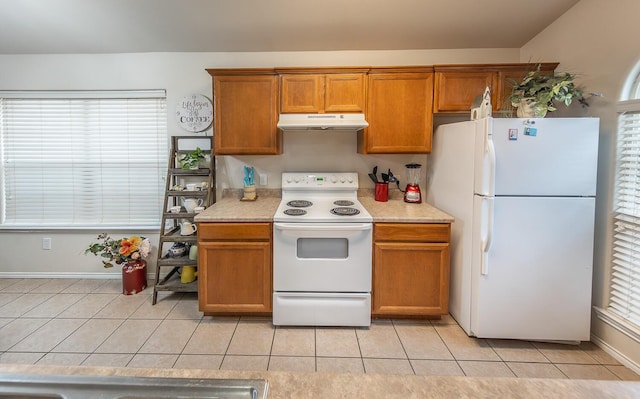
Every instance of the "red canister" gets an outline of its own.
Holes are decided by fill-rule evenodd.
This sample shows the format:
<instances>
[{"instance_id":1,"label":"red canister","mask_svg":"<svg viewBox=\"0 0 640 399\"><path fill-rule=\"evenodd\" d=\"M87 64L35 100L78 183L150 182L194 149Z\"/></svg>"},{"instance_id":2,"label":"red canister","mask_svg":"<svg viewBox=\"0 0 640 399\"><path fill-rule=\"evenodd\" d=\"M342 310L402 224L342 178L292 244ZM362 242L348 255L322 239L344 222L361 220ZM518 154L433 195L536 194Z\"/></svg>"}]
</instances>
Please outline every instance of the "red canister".
<instances>
[{"instance_id":1,"label":"red canister","mask_svg":"<svg viewBox=\"0 0 640 399\"><path fill-rule=\"evenodd\" d=\"M384 182L385 183L375 183L375 201L386 202L388 201L388 183Z\"/></svg>"},{"instance_id":2,"label":"red canister","mask_svg":"<svg viewBox=\"0 0 640 399\"><path fill-rule=\"evenodd\" d=\"M144 290L147 285L146 276L147 278L147 268L146 261L142 260L130 260L122 268L123 295L131 295L136 294Z\"/></svg>"}]
</instances>

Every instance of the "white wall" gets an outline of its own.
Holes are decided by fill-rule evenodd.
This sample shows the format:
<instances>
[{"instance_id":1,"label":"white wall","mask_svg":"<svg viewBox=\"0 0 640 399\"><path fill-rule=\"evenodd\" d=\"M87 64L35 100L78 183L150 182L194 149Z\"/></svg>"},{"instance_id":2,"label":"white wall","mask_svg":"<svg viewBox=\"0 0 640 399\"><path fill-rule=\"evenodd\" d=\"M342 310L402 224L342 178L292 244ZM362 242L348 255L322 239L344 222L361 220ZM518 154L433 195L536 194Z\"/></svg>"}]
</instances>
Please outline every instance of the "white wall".
<instances>
[{"instance_id":1,"label":"white wall","mask_svg":"<svg viewBox=\"0 0 640 399\"><path fill-rule=\"evenodd\" d=\"M607 306L610 265L611 222L613 205L612 196L615 169L616 103L620 98L623 85L630 71L640 59L640 48L637 41L640 36L640 3L636 0L620 0L603 2L599 0L582 0L521 49L520 60L550 59L560 62L559 69L580 73L579 80L589 91L603 94L604 98L593 98L587 114L601 118L597 198L595 252L594 261L593 305L600 307ZM628 339L594 316L592 322L592 335L636 365L640 365L640 345Z\"/></svg>"},{"instance_id":2,"label":"white wall","mask_svg":"<svg viewBox=\"0 0 640 399\"><path fill-rule=\"evenodd\" d=\"M184 135L189 134L178 126L173 117L176 101L186 94L199 93L211 96L211 79L205 68L300 66L373 66L396 65L431 65L441 63L487 63L518 62L518 49L475 49L469 50L363 51L251 53L155 53L100 55L0 55L0 90L166 89L168 102L168 126L170 135ZM382 169L391 168L402 180L404 176L404 164L415 161L425 163L427 157L419 155L357 155L355 134L316 132L307 133L287 132L284 136L284 153L279 156L266 156L218 157L218 189L242 187L242 165L254 165L256 172L268 174L268 188L280 188L280 174L284 171L302 171L315 170L359 172L361 187L373 187L366 173L376 164ZM81 275L88 272L97 275L105 272L97 258L84 256L84 248L94 239L98 232L4 232L0 231L0 277L34 275ZM52 250L41 250L42 237L52 237ZM142 232L157 244L158 235L150 232ZM120 270L108 270L106 276L117 277ZM110 232L115 237L124 236L126 232ZM150 270L155 263L150 262Z\"/></svg>"}]
</instances>

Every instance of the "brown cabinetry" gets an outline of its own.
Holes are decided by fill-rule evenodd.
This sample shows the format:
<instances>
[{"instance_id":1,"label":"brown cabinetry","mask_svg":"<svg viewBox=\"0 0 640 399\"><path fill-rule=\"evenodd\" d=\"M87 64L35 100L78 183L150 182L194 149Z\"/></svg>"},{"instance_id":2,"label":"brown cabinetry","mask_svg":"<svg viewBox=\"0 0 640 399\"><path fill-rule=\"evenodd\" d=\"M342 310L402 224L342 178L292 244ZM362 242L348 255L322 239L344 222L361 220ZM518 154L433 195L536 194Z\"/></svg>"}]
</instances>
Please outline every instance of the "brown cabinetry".
<instances>
[{"instance_id":1,"label":"brown cabinetry","mask_svg":"<svg viewBox=\"0 0 640 399\"><path fill-rule=\"evenodd\" d=\"M487 85L491 90L493 112L503 111L505 100L511 92L512 81L518 81L523 78L526 73L536 68L538 64L481 64L476 65L434 65L435 81L433 113L456 113L469 112L476 96L482 95ZM554 71L558 64L554 63L540 63L541 70L550 73Z\"/></svg>"},{"instance_id":2,"label":"brown cabinetry","mask_svg":"<svg viewBox=\"0 0 640 399\"><path fill-rule=\"evenodd\" d=\"M281 113L292 113L359 112L364 112L365 96L365 73L343 73L327 74L305 73L289 73L280 75L281 92L280 97Z\"/></svg>"},{"instance_id":3,"label":"brown cabinetry","mask_svg":"<svg viewBox=\"0 0 640 399\"><path fill-rule=\"evenodd\" d=\"M246 69L207 69L213 80L215 155L264 155L281 153L281 133L277 127L278 113L278 80L274 70Z\"/></svg>"},{"instance_id":4,"label":"brown cabinetry","mask_svg":"<svg viewBox=\"0 0 640 399\"><path fill-rule=\"evenodd\" d=\"M497 85L497 78L496 74L492 72L468 71L453 71L449 72L436 72L436 89L434 97L434 112L470 111L473 102L476 96L481 95L487 86L493 90Z\"/></svg>"},{"instance_id":5,"label":"brown cabinetry","mask_svg":"<svg viewBox=\"0 0 640 399\"><path fill-rule=\"evenodd\" d=\"M358 133L358 153L430 153L432 144L432 112L433 90L433 69L429 67L408 67L406 68L374 68L369 71L368 80L366 117L369 127Z\"/></svg>"},{"instance_id":6,"label":"brown cabinetry","mask_svg":"<svg viewBox=\"0 0 640 399\"><path fill-rule=\"evenodd\" d=\"M198 223L198 256L199 272L198 276L199 310L207 314L231 314L270 315L272 308L272 223Z\"/></svg>"},{"instance_id":7,"label":"brown cabinetry","mask_svg":"<svg viewBox=\"0 0 640 399\"><path fill-rule=\"evenodd\" d=\"M374 230L372 316L436 316L448 314L449 281L450 261L449 256L450 224L398 223L375 223Z\"/></svg>"}]
</instances>

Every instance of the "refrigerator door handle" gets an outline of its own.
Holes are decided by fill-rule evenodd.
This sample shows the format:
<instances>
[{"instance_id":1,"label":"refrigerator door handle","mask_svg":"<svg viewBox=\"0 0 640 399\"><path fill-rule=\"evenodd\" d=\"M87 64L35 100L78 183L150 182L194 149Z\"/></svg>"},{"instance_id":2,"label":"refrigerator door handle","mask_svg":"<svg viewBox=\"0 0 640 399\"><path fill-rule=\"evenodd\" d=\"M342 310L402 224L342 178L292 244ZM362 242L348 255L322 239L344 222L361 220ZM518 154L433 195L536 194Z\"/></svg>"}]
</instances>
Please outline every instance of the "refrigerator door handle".
<instances>
[{"instance_id":1,"label":"refrigerator door handle","mask_svg":"<svg viewBox=\"0 0 640 399\"><path fill-rule=\"evenodd\" d=\"M486 224L485 235L481 242L481 275L488 275L489 271L488 258L488 253L491 246L492 237L493 233L493 218L494 198L483 198L483 212L486 216Z\"/></svg>"},{"instance_id":2,"label":"refrigerator door handle","mask_svg":"<svg viewBox=\"0 0 640 399\"><path fill-rule=\"evenodd\" d=\"M487 194L494 195L495 185L496 159L495 148L494 143L492 139L492 135L486 135L485 151L488 156L489 165L488 166L488 175L489 179L488 183L489 185Z\"/></svg>"}]
</instances>

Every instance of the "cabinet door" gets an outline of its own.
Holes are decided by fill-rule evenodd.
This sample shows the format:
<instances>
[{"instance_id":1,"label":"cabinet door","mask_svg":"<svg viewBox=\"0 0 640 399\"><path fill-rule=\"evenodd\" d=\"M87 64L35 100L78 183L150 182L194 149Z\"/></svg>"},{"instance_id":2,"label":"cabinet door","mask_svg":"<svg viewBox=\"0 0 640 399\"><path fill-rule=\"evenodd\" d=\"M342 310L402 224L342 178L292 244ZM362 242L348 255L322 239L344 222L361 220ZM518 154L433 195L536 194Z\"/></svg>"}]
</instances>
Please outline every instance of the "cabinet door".
<instances>
[{"instance_id":1,"label":"cabinet door","mask_svg":"<svg viewBox=\"0 0 640 399\"><path fill-rule=\"evenodd\" d=\"M281 75L281 113L309 113L340 112L364 112L365 85L364 74L285 74Z\"/></svg>"},{"instance_id":2,"label":"cabinet door","mask_svg":"<svg viewBox=\"0 0 640 399\"><path fill-rule=\"evenodd\" d=\"M372 314L377 316L388 315L443 315L448 313L449 279L449 243L415 243L383 242L374 244L374 252Z\"/></svg>"},{"instance_id":3,"label":"cabinet door","mask_svg":"<svg viewBox=\"0 0 640 399\"><path fill-rule=\"evenodd\" d=\"M364 112L365 94L365 83L364 74L328 74L325 78L325 99L324 112Z\"/></svg>"},{"instance_id":4,"label":"cabinet door","mask_svg":"<svg viewBox=\"0 0 640 399\"><path fill-rule=\"evenodd\" d=\"M278 82L276 75L225 75L223 76L214 76L214 118L215 154L220 155L250 155L279 154L281 150L281 134L277 128L278 108L277 100L278 94Z\"/></svg>"},{"instance_id":5,"label":"cabinet door","mask_svg":"<svg viewBox=\"0 0 640 399\"><path fill-rule=\"evenodd\" d=\"M320 113L324 108L324 75L308 74L293 74L291 75L281 75L281 92L280 96L281 106L281 112L286 113Z\"/></svg>"},{"instance_id":6,"label":"cabinet door","mask_svg":"<svg viewBox=\"0 0 640 399\"><path fill-rule=\"evenodd\" d=\"M432 115L433 73L380 73L369 75L368 80L366 117L370 126L358 134L358 151L364 153L430 153L432 144Z\"/></svg>"},{"instance_id":7,"label":"cabinet door","mask_svg":"<svg viewBox=\"0 0 640 399\"><path fill-rule=\"evenodd\" d=\"M254 314L269 314L272 309L271 301L272 295L271 246L269 242L205 242L199 242L198 250L199 262L198 272L199 306L200 311L207 313Z\"/></svg>"},{"instance_id":8,"label":"cabinet door","mask_svg":"<svg viewBox=\"0 0 640 399\"><path fill-rule=\"evenodd\" d=\"M492 94L492 106L496 107L496 101L493 93L497 86L497 76L496 72L435 72L436 80L434 98L434 112L470 112L474 99L478 96L483 94L486 87L490 87Z\"/></svg>"}]
</instances>

